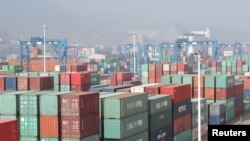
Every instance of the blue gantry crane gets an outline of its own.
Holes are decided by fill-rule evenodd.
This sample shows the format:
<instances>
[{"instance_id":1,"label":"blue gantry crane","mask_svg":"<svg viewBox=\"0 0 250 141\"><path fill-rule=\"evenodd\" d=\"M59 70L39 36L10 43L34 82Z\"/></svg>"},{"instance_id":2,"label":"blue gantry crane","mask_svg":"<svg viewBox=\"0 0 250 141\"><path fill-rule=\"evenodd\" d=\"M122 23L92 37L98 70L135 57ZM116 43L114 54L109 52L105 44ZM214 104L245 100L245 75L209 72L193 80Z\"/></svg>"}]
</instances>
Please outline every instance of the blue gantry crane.
<instances>
[{"instance_id":1,"label":"blue gantry crane","mask_svg":"<svg viewBox=\"0 0 250 141\"><path fill-rule=\"evenodd\" d=\"M25 49L26 57L26 71L29 71L29 67L30 51L29 49L32 44L32 47L36 47L38 45L43 45L44 43L44 42L43 38L37 37L31 37L31 39L29 40L20 40L19 43L20 52L19 53L20 57L19 58L19 64L22 65L23 65L23 49ZM67 40L65 39L46 39L45 43L46 45L46 47L51 47L55 48L58 55L58 64L67 64ZM61 56L61 51L63 51L63 53Z\"/></svg>"}]
</instances>

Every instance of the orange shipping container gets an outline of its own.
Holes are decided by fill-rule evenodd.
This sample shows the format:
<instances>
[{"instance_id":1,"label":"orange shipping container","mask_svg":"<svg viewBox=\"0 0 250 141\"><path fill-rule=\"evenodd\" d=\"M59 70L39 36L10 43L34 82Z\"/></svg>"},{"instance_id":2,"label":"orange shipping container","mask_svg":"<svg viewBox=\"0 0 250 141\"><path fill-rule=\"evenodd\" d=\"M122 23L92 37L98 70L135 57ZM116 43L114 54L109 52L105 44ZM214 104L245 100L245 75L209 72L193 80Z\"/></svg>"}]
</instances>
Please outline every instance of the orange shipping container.
<instances>
[{"instance_id":1,"label":"orange shipping container","mask_svg":"<svg viewBox=\"0 0 250 141\"><path fill-rule=\"evenodd\" d=\"M174 121L173 125L174 131L174 135L176 135L190 128L191 128L191 124L192 122L191 118L191 114L189 114L183 117L181 117L179 118L174 120L173 123Z\"/></svg>"},{"instance_id":2,"label":"orange shipping container","mask_svg":"<svg viewBox=\"0 0 250 141\"><path fill-rule=\"evenodd\" d=\"M60 137L60 132L58 132L62 129L59 129L59 123L60 125L59 118L56 116L40 116L40 133L41 137L56 138Z\"/></svg>"},{"instance_id":3,"label":"orange shipping container","mask_svg":"<svg viewBox=\"0 0 250 141\"><path fill-rule=\"evenodd\" d=\"M205 88L205 98L209 100L214 100L215 98L215 88Z\"/></svg>"}]
</instances>

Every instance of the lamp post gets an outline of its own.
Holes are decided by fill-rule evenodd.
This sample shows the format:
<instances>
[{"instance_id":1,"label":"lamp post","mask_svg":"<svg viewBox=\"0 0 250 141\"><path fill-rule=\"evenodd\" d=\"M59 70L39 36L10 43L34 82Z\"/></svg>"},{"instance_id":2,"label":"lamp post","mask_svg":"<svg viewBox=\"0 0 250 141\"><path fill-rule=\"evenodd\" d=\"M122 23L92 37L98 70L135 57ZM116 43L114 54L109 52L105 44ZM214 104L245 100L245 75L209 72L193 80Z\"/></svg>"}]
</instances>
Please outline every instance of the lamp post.
<instances>
[{"instance_id":1,"label":"lamp post","mask_svg":"<svg viewBox=\"0 0 250 141\"><path fill-rule=\"evenodd\" d=\"M196 55L198 59L198 141L201 141L201 109L200 105L201 107L201 101L200 103L201 99L200 94L201 94L200 83L201 74L200 61L202 60L201 58L201 54L199 51L198 53L194 53L194 55Z\"/></svg>"},{"instance_id":2,"label":"lamp post","mask_svg":"<svg viewBox=\"0 0 250 141\"><path fill-rule=\"evenodd\" d=\"M43 39L44 44L43 42L44 48L44 72L46 72L46 38L45 40L46 36L46 25L43 25L43 31L44 41Z\"/></svg>"}]
</instances>

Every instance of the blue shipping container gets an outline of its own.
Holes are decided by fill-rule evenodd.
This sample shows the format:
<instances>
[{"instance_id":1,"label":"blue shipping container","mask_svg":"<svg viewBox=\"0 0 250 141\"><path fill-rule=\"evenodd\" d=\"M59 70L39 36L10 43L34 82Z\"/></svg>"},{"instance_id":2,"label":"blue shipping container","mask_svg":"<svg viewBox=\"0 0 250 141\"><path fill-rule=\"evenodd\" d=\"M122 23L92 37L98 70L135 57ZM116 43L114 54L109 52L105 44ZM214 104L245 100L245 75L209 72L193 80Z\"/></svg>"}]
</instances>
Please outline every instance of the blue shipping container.
<instances>
[{"instance_id":1,"label":"blue shipping container","mask_svg":"<svg viewBox=\"0 0 250 141\"><path fill-rule=\"evenodd\" d=\"M172 141L173 139L173 137L172 124L171 124L167 126L156 130L150 132L149 135L150 141Z\"/></svg>"},{"instance_id":2,"label":"blue shipping container","mask_svg":"<svg viewBox=\"0 0 250 141\"><path fill-rule=\"evenodd\" d=\"M250 90L245 90L244 93L244 100L250 100Z\"/></svg>"},{"instance_id":3,"label":"blue shipping container","mask_svg":"<svg viewBox=\"0 0 250 141\"><path fill-rule=\"evenodd\" d=\"M212 125L220 125L225 124L225 113L217 116L211 115L209 117L209 124Z\"/></svg>"},{"instance_id":4,"label":"blue shipping container","mask_svg":"<svg viewBox=\"0 0 250 141\"><path fill-rule=\"evenodd\" d=\"M16 77L5 77L5 90L17 90L17 81Z\"/></svg>"},{"instance_id":5,"label":"blue shipping container","mask_svg":"<svg viewBox=\"0 0 250 141\"><path fill-rule=\"evenodd\" d=\"M175 119L181 117L182 117L190 113L191 113L192 106L191 101L191 99L184 101L174 104L173 105L173 111L174 109L173 114L173 116Z\"/></svg>"}]
</instances>

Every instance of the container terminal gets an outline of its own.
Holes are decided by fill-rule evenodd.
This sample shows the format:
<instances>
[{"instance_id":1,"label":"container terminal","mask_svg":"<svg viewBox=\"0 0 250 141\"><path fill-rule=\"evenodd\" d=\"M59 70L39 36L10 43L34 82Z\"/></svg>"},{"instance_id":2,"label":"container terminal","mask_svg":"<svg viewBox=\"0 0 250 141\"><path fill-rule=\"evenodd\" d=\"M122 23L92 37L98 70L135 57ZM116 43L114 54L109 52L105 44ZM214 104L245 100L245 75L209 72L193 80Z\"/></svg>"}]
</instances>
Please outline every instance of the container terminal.
<instances>
[{"instance_id":1,"label":"container terminal","mask_svg":"<svg viewBox=\"0 0 250 141\"><path fill-rule=\"evenodd\" d=\"M210 38L210 29L204 31L193 31L178 37L174 43L165 42L160 44L144 44L142 40L139 41L137 33L133 34L131 42L117 45L107 54L102 54L95 48L87 48L76 45L69 44L67 39L51 39L43 37L33 37L18 42L17 55L1 56L0 69L0 141L7 141L197 141L200 134L203 141L207 141L207 131L208 125L249 125L250 121L250 44L244 43L224 44Z\"/></svg>"}]
</instances>

